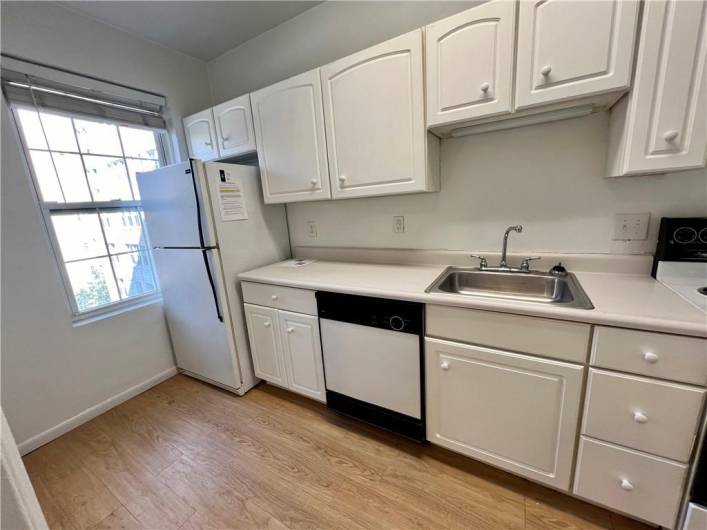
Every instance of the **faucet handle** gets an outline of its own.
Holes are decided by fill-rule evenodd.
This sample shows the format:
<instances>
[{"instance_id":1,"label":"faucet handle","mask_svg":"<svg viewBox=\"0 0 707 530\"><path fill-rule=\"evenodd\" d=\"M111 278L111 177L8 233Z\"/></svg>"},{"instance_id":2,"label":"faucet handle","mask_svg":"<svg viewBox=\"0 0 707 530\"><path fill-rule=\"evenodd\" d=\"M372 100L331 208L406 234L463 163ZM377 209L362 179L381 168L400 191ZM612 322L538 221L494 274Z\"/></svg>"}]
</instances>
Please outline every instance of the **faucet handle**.
<instances>
[{"instance_id":1,"label":"faucet handle","mask_svg":"<svg viewBox=\"0 0 707 530\"><path fill-rule=\"evenodd\" d=\"M470 255L471 258L475 258L480 260L479 267L479 269L483 269L487 267L488 265L487 260L484 256L478 255L472 255L474 254Z\"/></svg>"},{"instance_id":2,"label":"faucet handle","mask_svg":"<svg viewBox=\"0 0 707 530\"><path fill-rule=\"evenodd\" d=\"M530 256L532 257L527 257L522 259L521 266L522 267L520 267L522 271L529 271L530 269L530 261L543 259L541 257L537 256Z\"/></svg>"}]
</instances>

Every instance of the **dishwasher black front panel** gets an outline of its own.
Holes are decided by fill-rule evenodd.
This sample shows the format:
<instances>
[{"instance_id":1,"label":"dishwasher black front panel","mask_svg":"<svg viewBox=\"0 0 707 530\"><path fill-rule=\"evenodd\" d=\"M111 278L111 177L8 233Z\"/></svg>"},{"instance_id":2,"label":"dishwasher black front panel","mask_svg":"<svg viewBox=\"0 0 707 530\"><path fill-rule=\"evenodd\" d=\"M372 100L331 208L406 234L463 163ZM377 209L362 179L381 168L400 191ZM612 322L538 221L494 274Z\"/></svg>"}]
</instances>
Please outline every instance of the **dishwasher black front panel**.
<instances>
[{"instance_id":1,"label":"dishwasher black front panel","mask_svg":"<svg viewBox=\"0 0 707 530\"><path fill-rule=\"evenodd\" d=\"M424 305L420 303L344 294L318 291L316 295L319 317L327 319L385 329L422 336L424 332L423 318L424 312Z\"/></svg>"}]
</instances>

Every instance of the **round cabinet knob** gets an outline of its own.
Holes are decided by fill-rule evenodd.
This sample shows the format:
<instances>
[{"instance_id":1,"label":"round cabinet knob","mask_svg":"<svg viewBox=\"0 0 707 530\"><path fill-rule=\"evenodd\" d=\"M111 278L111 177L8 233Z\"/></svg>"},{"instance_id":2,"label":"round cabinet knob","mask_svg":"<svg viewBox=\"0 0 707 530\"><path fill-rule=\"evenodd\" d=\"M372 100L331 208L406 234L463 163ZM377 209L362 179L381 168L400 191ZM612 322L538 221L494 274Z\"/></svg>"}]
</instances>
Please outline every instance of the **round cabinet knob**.
<instances>
[{"instance_id":1,"label":"round cabinet knob","mask_svg":"<svg viewBox=\"0 0 707 530\"><path fill-rule=\"evenodd\" d=\"M660 357L656 354L651 352L645 352L643 355L644 360L649 363L654 364L658 362L659 358Z\"/></svg>"},{"instance_id":2,"label":"round cabinet knob","mask_svg":"<svg viewBox=\"0 0 707 530\"><path fill-rule=\"evenodd\" d=\"M665 141L668 142L672 142L677 139L679 134L678 131L672 130L668 130L670 131L665 132L664 136L663 136Z\"/></svg>"},{"instance_id":3,"label":"round cabinet knob","mask_svg":"<svg viewBox=\"0 0 707 530\"><path fill-rule=\"evenodd\" d=\"M263 322L265 323L263 324L266 328L271 326L271 323L269 321L265 321L267 322Z\"/></svg>"},{"instance_id":4,"label":"round cabinet knob","mask_svg":"<svg viewBox=\"0 0 707 530\"><path fill-rule=\"evenodd\" d=\"M340 175L338 178L339 181L343 183L343 182L347 180L345 179L348 178L344 175Z\"/></svg>"},{"instance_id":5,"label":"round cabinet knob","mask_svg":"<svg viewBox=\"0 0 707 530\"><path fill-rule=\"evenodd\" d=\"M278 298L278 296L276 295L271 295L271 299L274 301L276 301Z\"/></svg>"},{"instance_id":6,"label":"round cabinet knob","mask_svg":"<svg viewBox=\"0 0 707 530\"><path fill-rule=\"evenodd\" d=\"M295 328L289 327L286 329L287 333L293 333L294 329Z\"/></svg>"},{"instance_id":7,"label":"round cabinet knob","mask_svg":"<svg viewBox=\"0 0 707 530\"><path fill-rule=\"evenodd\" d=\"M636 423L643 424L647 422L648 421L648 417L643 413L639 411L636 411L633 416Z\"/></svg>"},{"instance_id":8,"label":"round cabinet knob","mask_svg":"<svg viewBox=\"0 0 707 530\"><path fill-rule=\"evenodd\" d=\"M313 177L310 181L310 182L312 186L316 186L318 184L318 180L314 178Z\"/></svg>"},{"instance_id":9,"label":"round cabinet knob","mask_svg":"<svg viewBox=\"0 0 707 530\"><path fill-rule=\"evenodd\" d=\"M483 82L480 87L480 90L484 93L488 93L488 92L490 88L490 84L487 82Z\"/></svg>"},{"instance_id":10,"label":"round cabinet knob","mask_svg":"<svg viewBox=\"0 0 707 530\"><path fill-rule=\"evenodd\" d=\"M634 489L634 485L628 480L626 479L622 479L620 483L620 486L623 490L627 491L631 491Z\"/></svg>"},{"instance_id":11,"label":"round cabinet knob","mask_svg":"<svg viewBox=\"0 0 707 530\"><path fill-rule=\"evenodd\" d=\"M552 68L550 65L546 65L542 67L540 71L541 75L545 77L549 76L552 70Z\"/></svg>"},{"instance_id":12,"label":"round cabinet knob","mask_svg":"<svg viewBox=\"0 0 707 530\"><path fill-rule=\"evenodd\" d=\"M440 366L442 370L447 371L448 371L450 367L448 362L442 362Z\"/></svg>"}]
</instances>

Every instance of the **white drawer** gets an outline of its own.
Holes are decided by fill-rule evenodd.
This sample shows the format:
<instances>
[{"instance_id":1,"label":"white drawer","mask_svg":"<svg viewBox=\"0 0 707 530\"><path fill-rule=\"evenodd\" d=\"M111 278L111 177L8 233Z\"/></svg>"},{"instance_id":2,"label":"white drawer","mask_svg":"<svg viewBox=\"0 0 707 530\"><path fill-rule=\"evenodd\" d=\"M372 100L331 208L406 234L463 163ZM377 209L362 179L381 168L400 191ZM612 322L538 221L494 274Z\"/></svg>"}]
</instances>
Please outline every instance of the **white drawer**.
<instances>
[{"instance_id":1,"label":"white drawer","mask_svg":"<svg viewBox=\"0 0 707 530\"><path fill-rule=\"evenodd\" d=\"M252 304L312 315L317 315L317 307L315 295L315 291L267 284L256 283L243 281L241 284L243 292L243 298L244 302Z\"/></svg>"},{"instance_id":2,"label":"white drawer","mask_svg":"<svg viewBox=\"0 0 707 530\"><path fill-rule=\"evenodd\" d=\"M682 497L687 466L664 459L590 439L581 436L574 487L575 494L586 499L655 524L670 528L674 528L680 503Z\"/></svg>"},{"instance_id":3,"label":"white drawer","mask_svg":"<svg viewBox=\"0 0 707 530\"><path fill-rule=\"evenodd\" d=\"M674 383L657 381L640 377L611 373L591 368L588 381L583 434L661 456L685 462L689 460L694 437L703 402L704 390Z\"/></svg>"},{"instance_id":4,"label":"white drawer","mask_svg":"<svg viewBox=\"0 0 707 530\"><path fill-rule=\"evenodd\" d=\"M696 384L704 386L707 382L707 340L698 338L616 328L596 326L594 334L591 363L597 366L661 378Z\"/></svg>"},{"instance_id":5,"label":"white drawer","mask_svg":"<svg viewBox=\"0 0 707 530\"><path fill-rule=\"evenodd\" d=\"M585 324L478 310L434 305L426 305L426 334L435 337L460 341L507 350L515 351L580 363L586 363L590 332L590 326Z\"/></svg>"}]
</instances>

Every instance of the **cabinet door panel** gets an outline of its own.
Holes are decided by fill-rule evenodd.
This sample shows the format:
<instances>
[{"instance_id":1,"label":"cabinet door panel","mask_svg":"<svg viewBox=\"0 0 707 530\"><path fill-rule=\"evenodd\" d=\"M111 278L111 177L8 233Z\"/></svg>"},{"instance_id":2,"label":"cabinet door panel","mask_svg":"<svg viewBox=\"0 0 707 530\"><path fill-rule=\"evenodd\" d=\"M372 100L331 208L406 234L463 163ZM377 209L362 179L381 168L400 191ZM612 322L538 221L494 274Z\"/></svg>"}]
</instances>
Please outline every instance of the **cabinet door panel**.
<instances>
[{"instance_id":1,"label":"cabinet door panel","mask_svg":"<svg viewBox=\"0 0 707 530\"><path fill-rule=\"evenodd\" d=\"M705 65L707 52L707 2L659 1L645 2L643 30L638 54L635 87L630 96L629 125L627 140L628 150L627 173L704 167L705 160L707 120L706 116L707 69Z\"/></svg>"},{"instance_id":2,"label":"cabinet door panel","mask_svg":"<svg viewBox=\"0 0 707 530\"><path fill-rule=\"evenodd\" d=\"M207 109L183 119L184 126L190 157L197 158L203 160L212 160L218 158L219 154L216 141L212 109Z\"/></svg>"},{"instance_id":3,"label":"cabinet door panel","mask_svg":"<svg viewBox=\"0 0 707 530\"><path fill-rule=\"evenodd\" d=\"M521 109L537 105L625 89L629 87L638 10L638 2L634 0L536 0L520 2L519 11L516 100L516 108Z\"/></svg>"},{"instance_id":4,"label":"cabinet door panel","mask_svg":"<svg viewBox=\"0 0 707 530\"><path fill-rule=\"evenodd\" d=\"M330 195L319 69L314 69L251 94L254 124L265 203L277 203L328 199Z\"/></svg>"},{"instance_id":5,"label":"cabinet door panel","mask_svg":"<svg viewBox=\"0 0 707 530\"><path fill-rule=\"evenodd\" d=\"M246 320L255 374L260 378L287 388L287 376L285 370L279 333L279 328L277 310L265 307L244 304Z\"/></svg>"},{"instance_id":6,"label":"cabinet door panel","mask_svg":"<svg viewBox=\"0 0 707 530\"><path fill-rule=\"evenodd\" d=\"M429 441L516 473L564 490L569 489L583 371L582 366L434 339L426 339L427 423Z\"/></svg>"},{"instance_id":7,"label":"cabinet door panel","mask_svg":"<svg viewBox=\"0 0 707 530\"><path fill-rule=\"evenodd\" d=\"M290 390L297 392L322 402L326 401L318 317L283 311L279 311L278 315L283 346L283 352Z\"/></svg>"},{"instance_id":8,"label":"cabinet door panel","mask_svg":"<svg viewBox=\"0 0 707 530\"><path fill-rule=\"evenodd\" d=\"M516 3L506 1L493 1L452 16L427 26L425 31L426 52L427 120L429 126L512 112L512 88L515 35L515 19Z\"/></svg>"},{"instance_id":9,"label":"cabinet door panel","mask_svg":"<svg viewBox=\"0 0 707 530\"><path fill-rule=\"evenodd\" d=\"M251 109L250 96L247 94L216 106L213 110L221 157L235 156L256 150L255 137Z\"/></svg>"},{"instance_id":10,"label":"cabinet door panel","mask_svg":"<svg viewBox=\"0 0 707 530\"><path fill-rule=\"evenodd\" d=\"M422 49L422 30L417 30L322 67L322 80L329 163L333 198L339 198L390 194L426 190L426 134L424 120Z\"/></svg>"}]
</instances>

